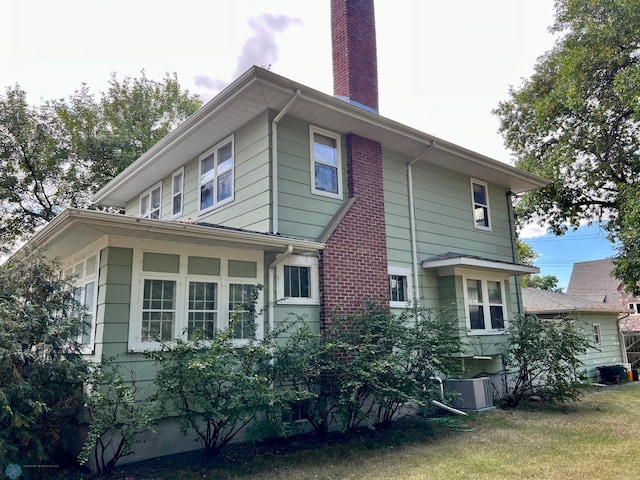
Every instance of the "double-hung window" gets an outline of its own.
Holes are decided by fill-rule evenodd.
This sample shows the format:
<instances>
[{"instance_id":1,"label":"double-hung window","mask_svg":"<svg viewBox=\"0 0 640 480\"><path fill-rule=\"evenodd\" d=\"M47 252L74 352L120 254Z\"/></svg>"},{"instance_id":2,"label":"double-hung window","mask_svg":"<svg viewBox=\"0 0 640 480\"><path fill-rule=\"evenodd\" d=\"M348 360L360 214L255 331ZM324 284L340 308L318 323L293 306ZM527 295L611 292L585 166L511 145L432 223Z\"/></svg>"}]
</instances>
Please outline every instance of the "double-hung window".
<instances>
[{"instance_id":1,"label":"double-hung window","mask_svg":"<svg viewBox=\"0 0 640 480\"><path fill-rule=\"evenodd\" d=\"M83 327L78 339L83 353L91 353L93 349L95 333L95 325L97 294L97 283L98 261L97 255L93 255L76 264L71 268L65 270L65 276L74 276L74 287L73 294L76 304L82 309Z\"/></svg>"},{"instance_id":2,"label":"double-hung window","mask_svg":"<svg viewBox=\"0 0 640 480\"><path fill-rule=\"evenodd\" d=\"M287 258L285 262L278 265L277 272L277 290L278 302L284 304L319 304L319 291L318 262L317 257L293 255Z\"/></svg>"},{"instance_id":3,"label":"double-hung window","mask_svg":"<svg viewBox=\"0 0 640 480\"><path fill-rule=\"evenodd\" d=\"M200 205L200 211L206 211L234 200L234 155L233 136L232 136L212 148L200 156L200 175L199 179L200 191L199 197Z\"/></svg>"},{"instance_id":4,"label":"double-hung window","mask_svg":"<svg viewBox=\"0 0 640 480\"><path fill-rule=\"evenodd\" d=\"M172 215L174 218L182 215L183 205L183 193L184 173L184 169L182 168L172 174Z\"/></svg>"},{"instance_id":5,"label":"double-hung window","mask_svg":"<svg viewBox=\"0 0 640 480\"><path fill-rule=\"evenodd\" d=\"M412 290L411 273L410 269L394 267L389 267L388 269L390 305L391 307L406 308L412 300Z\"/></svg>"},{"instance_id":6,"label":"double-hung window","mask_svg":"<svg viewBox=\"0 0 640 480\"><path fill-rule=\"evenodd\" d=\"M504 286L504 282L499 279L478 278L468 277L464 279L467 325L472 333L485 333L503 330L505 328L506 314L506 298Z\"/></svg>"},{"instance_id":7,"label":"double-hung window","mask_svg":"<svg viewBox=\"0 0 640 480\"><path fill-rule=\"evenodd\" d=\"M599 323L593 323L592 327L593 333L593 341L595 346L601 346L601 328Z\"/></svg>"},{"instance_id":8,"label":"double-hung window","mask_svg":"<svg viewBox=\"0 0 640 480\"><path fill-rule=\"evenodd\" d=\"M194 249L193 254L144 251L134 250L134 276L141 279L133 285L129 341L131 350L146 350L159 348L161 344L179 339L192 339L196 337L206 340L212 340L217 332L231 325L233 342L242 344L253 338L260 338L263 333L262 316L256 306L262 299L257 280L262 277L261 265L262 257L257 253L245 251L243 260L209 256L210 249Z\"/></svg>"},{"instance_id":9,"label":"double-hung window","mask_svg":"<svg viewBox=\"0 0 640 480\"><path fill-rule=\"evenodd\" d=\"M487 230L491 230L491 226L489 204L489 196L487 183L479 180L471 179L472 205L474 226L476 229Z\"/></svg>"},{"instance_id":10,"label":"double-hung window","mask_svg":"<svg viewBox=\"0 0 640 480\"><path fill-rule=\"evenodd\" d=\"M311 150L310 154L311 164L311 181L312 193L315 194L337 198L342 198L342 182L341 147L340 136L334 133L314 127L310 127L310 140Z\"/></svg>"},{"instance_id":11,"label":"double-hung window","mask_svg":"<svg viewBox=\"0 0 640 480\"><path fill-rule=\"evenodd\" d=\"M161 184L157 184L140 195L140 199L139 206L140 204L139 214L141 218L161 219Z\"/></svg>"}]
</instances>

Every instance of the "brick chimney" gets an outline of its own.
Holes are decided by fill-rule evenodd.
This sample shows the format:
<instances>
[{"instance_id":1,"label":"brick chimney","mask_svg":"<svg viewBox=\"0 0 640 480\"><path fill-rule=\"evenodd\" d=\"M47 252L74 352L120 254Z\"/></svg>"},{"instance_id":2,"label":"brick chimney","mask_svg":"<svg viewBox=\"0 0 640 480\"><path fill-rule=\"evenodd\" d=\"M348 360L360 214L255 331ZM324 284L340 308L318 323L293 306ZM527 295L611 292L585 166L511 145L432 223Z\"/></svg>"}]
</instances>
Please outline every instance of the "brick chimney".
<instances>
[{"instance_id":1,"label":"brick chimney","mask_svg":"<svg viewBox=\"0 0 640 480\"><path fill-rule=\"evenodd\" d=\"M331 7L332 47L334 90L334 95L339 98L374 111L378 112L378 83L374 4L373 0L331 0Z\"/></svg>"},{"instance_id":2,"label":"brick chimney","mask_svg":"<svg viewBox=\"0 0 640 480\"><path fill-rule=\"evenodd\" d=\"M355 202L330 237L320 259L321 305L321 327L326 327L333 311L344 314L355 310L370 301L379 305L389 307L389 293L383 185L382 148L380 142L349 133L345 140L349 197L355 197ZM346 98L352 103L377 111L378 103L375 31L373 0L331 0L335 96Z\"/></svg>"}]
</instances>

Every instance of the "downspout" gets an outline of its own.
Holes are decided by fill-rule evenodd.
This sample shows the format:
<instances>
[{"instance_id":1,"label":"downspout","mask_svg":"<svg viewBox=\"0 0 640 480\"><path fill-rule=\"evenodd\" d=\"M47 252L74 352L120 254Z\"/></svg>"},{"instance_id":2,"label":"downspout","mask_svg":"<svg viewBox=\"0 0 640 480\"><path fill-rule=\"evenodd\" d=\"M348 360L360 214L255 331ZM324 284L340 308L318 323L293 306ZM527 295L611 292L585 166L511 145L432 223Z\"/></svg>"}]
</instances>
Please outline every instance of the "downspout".
<instances>
[{"instance_id":1,"label":"downspout","mask_svg":"<svg viewBox=\"0 0 640 480\"><path fill-rule=\"evenodd\" d=\"M424 156L429 150L435 146L435 142L431 142L421 154L406 165L407 173L409 209L410 230L412 257L413 292L414 304L416 307L419 303L419 294L420 290L419 285L419 277L417 251L417 235L415 214L414 205L414 201L412 169L412 165Z\"/></svg>"},{"instance_id":2,"label":"downspout","mask_svg":"<svg viewBox=\"0 0 640 480\"><path fill-rule=\"evenodd\" d=\"M275 325L274 320L275 291L277 287L276 284L276 267L292 254L293 250L293 245L288 245L286 250L282 254L278 255L274 261L270 264L268 269L269 273L268 307L270 334L273 330Z\"/></svg>"},{"instance_id":3,"label":"downspout","mask_svg":"<svg viewBox=\"0 0 640 480\"><path fill-rule=\"evenodd\" d=\"M513 263L515 264L519 263L517 246L517 241L514 234L513 215L514 217L513 210L512 200L513 192L509 190L506 194L509 222L509 226L510 236L512 247L512 253ZM524 306L522 300L522 296L520 280L519 276L516 276L516 293L518 304L518 308L522 309L519 313L522 315L524 312Z\"/></svg>"},{"instance_id":4,"label":"downspout","mask_svg":"<svg viewBox=\"0 0 640 480\"><path fill-rule=\"evenodd\" d=\"M278 195L278 128L278 123L285 115L296 100L300 97L301 93L300 89L296 89L295 94L280 112L276 116L272 122L272 200L272 233L277 234L279 229L278 206L279 206Z\"/></svg>"}]
</instances>

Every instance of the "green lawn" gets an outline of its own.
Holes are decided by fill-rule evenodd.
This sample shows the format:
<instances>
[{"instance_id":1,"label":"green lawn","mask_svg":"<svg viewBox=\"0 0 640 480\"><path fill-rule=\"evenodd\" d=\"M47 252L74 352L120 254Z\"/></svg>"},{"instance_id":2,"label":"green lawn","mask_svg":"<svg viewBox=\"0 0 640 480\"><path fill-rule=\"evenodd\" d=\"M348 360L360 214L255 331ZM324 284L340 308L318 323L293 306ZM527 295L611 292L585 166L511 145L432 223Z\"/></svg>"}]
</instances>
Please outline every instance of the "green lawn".
<instances>
[{"instance_id":1,"label":"green lawn","mask_svg":"<svg viewBox=\"0 0 640 480\"><path fill-rule=\"evenodd\" d=\"M525 410L511 411L497 411L464 419L470 431L457 431L437 422L420 419L387 432L370 434L329 444L305 444L273 446L269 449L250 448L243 450L230 449L218 459L201 462L176 458L172 466L147 464L142 468L120 470L110 478L131 480L154 479L258 479L262 480L315 479L359 479L372 480L441 479L452 480L463 479L484 480L516 479L575 480L640 479L640 462L638 448L640 433L640 382L612 387L588 394L580 402L550 407L536 404Z\"/></svg>"}]
</instances>

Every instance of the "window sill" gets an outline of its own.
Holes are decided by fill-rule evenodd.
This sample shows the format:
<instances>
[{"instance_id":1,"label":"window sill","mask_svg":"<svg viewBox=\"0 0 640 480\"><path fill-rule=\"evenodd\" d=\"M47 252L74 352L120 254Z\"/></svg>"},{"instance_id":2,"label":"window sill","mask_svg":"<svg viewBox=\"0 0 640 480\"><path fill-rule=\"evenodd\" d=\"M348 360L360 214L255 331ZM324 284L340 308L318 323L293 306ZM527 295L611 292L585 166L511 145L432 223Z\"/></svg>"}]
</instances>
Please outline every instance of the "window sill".
<instances>
[{"instance_id":1,"label":"window sill","mask_svg":"<svg viewBox=\"0 0 640 480\"><path fill-rule=\"evenodd\" d=\"M485 330L467 330L467 335L470 336L496 336L508 334L508 330L506 327L505 329Z\"/></svg>"}]
</instances>

